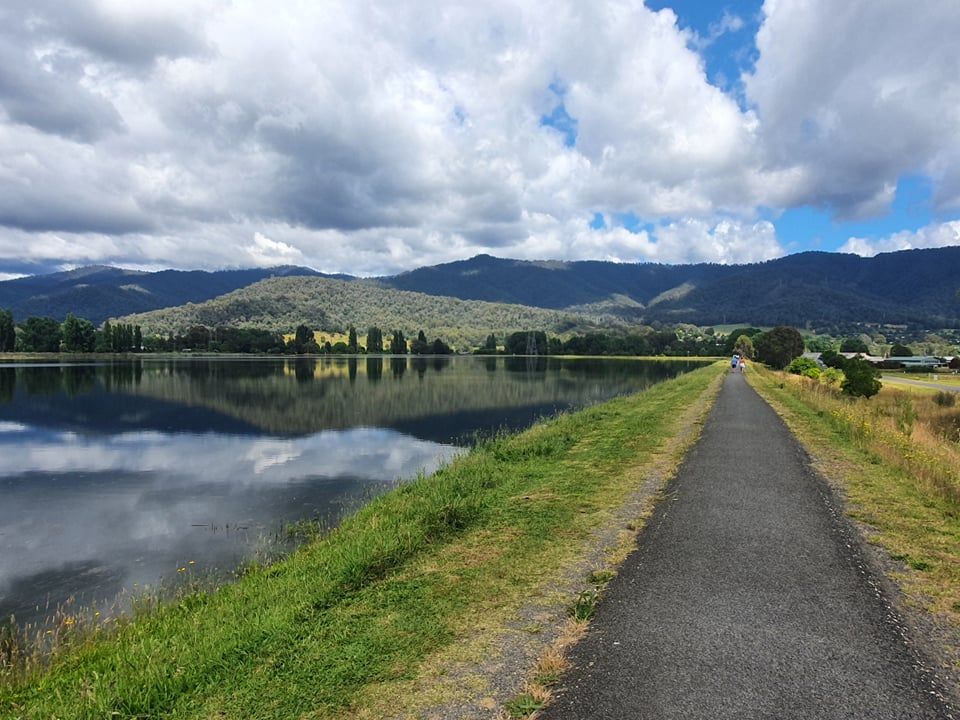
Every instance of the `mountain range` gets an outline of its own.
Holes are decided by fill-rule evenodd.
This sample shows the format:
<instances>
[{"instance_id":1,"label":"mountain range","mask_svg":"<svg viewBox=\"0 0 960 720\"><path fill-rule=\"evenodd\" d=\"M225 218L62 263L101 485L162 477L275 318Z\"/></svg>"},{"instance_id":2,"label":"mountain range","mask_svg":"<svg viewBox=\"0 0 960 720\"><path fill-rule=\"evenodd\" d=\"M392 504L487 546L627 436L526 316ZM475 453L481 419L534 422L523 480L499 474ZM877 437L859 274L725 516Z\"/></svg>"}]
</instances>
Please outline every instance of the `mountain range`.
<instances>
[{"instance_id":1,"label":"mountain range","mask_svg":"<svg viewBox=\"0 0 960 720\"><path fill-rule=\"evenodd\" d=\"M140 272L100 266L0 282L0 307L10 308L19 321L29 315L49 315L62 319L69 311L98 323L108 318L193 303L202 303L272 277L311 276L430 295L552 309L574 318L633 323L680 322L709 325L745 322L757 325L785 324L818 327L860 322L894 323L938 327L960 327L960 247L892 252L870 258L826 252L807 252L749 265L622 263L595 261L521 261L481 255L467 260L426 267L397 275L368 279L324 275L308 268L287 266L252 270ZM279 287L266 282L254 295Z\"/></svg>"}]
</instances>

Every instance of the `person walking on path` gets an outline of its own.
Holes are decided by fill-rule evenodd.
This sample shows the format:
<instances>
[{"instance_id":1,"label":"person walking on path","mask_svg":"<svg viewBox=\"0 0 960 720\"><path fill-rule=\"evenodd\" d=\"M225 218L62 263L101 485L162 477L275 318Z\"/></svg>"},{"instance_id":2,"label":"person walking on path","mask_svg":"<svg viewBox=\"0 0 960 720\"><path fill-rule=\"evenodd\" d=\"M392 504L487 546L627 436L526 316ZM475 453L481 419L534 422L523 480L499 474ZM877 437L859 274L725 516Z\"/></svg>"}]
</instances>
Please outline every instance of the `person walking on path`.
<instances>
[{"instance_id":1,"label":"person walking on path","mask_svg":"<svg viewBox=\"0 0 960 720\"><path fill-rule=\"evenodd\" d=\"M945 720L952 716L920 660L907 645L848 524L825 483L812 472L800 446L777 415L738 374L728 374L701 435L639 539L639 544L606 590L585 638L571 650L572 668L558 681L553 702L541 712L545 720L667 719L874 720Z\"/></svg>"}]
</instances>

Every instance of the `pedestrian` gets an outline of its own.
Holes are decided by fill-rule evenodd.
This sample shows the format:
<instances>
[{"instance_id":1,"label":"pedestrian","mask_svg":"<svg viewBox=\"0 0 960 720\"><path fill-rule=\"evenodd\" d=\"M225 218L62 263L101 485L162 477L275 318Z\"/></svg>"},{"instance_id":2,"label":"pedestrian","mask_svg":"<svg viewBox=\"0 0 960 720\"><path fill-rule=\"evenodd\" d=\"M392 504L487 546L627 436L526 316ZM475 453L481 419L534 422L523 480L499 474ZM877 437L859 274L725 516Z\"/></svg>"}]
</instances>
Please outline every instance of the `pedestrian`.
<instances>
[{"instance_id":1,"label":"pedestrian","mask_svg":"<svg viewBox=\"0 0 960 720\"><path fill-rule=\"evenodd\" d=\"M745 358L741 357L738 364L741 373L745 372L746 364Z\"/></svg>"}]
</instances>

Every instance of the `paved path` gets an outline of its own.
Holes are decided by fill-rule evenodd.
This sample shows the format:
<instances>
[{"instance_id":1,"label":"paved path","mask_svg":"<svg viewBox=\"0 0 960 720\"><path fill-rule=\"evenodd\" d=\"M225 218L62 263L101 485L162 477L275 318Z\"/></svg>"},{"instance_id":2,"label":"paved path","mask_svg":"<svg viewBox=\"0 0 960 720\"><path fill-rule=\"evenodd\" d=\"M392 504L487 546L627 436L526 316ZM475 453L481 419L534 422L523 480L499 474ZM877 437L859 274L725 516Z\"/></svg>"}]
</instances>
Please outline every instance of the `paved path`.
<instances>
[{"instance_id":1,"label":"paved path","mask_svg":"<svg viewBox=\"0 0 960 720\"><path fill-rule=\"evenodd\" d=\"M728 376L700 440L691 451L671 489L671 496L661 501L636 550L610 585L586 638L573 649L573 668L561 679L554 702L542 716L551 720L698 718L897 719L950 717L919 670L892 620L822 482L810 472L798 444L774 412L737 373Z\"/></svg>"},{"instance_id":2,"label":"paved path","mask_svg":"<svg viewBox=\"0 0 960 720\"><path fill-rule=\"evenodd\" d=\"M960 385L931 381L923 381L884 374L881 379L893 385L899 384L903 384L937 390L952 392L960 392Z\"/></svg>"}]
</instances>

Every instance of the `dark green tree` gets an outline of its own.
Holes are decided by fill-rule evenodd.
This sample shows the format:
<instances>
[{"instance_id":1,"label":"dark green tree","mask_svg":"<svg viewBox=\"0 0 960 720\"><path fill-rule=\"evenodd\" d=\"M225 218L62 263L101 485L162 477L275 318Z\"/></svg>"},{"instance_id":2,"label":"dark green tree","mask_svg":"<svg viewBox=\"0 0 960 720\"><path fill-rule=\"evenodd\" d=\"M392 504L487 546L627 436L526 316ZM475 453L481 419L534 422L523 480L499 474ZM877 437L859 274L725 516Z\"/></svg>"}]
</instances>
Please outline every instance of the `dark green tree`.
<instances>
[{"instance_id":1,"label":"dark green tree","mask_svg":"<svg viewBox=\"0 0 960 720\"><path fill-rule=\"evenodd\" d=\"M49 317L28 317L24 323L20 324L20 333L17 339L19 350L26 352L59 352L62 339L60 324L56 319Z\"/></svg>"},{"instance_id":2,"label":"dark green tree","mask_svg":"<svg viewBox=\"0 0 960 720\"><path fill-rule=\"evenodd\" d=\"M858 397L871 397L879 392L882 386L879 379L880 373L873 365L861 358L854 358L847 361L844 367L845 378L841 385L841 390L848 395Z\"/></svg>"},{"instance_id":3,"label":"dark green tree","mask_svg":"<svg viewBox=\"0 0 960 720\"><path fill-rule=\"evenodd\" d=\"M15 325L12 313L7 310L0 309L0 352L12 352L15 348L16 338Z\"/></svg>"},{"instance_id":4,"label":"dark green tree","mask_svg":"<svg viewBox=\"0 0 960 720\"><path fill-rule=\"evenodd\" d=\"M109 329L109 322L106 322L104 327L95 331L95 352L100 353L108 353L112 351L111 343L112 335Z\"/></svg>"},{"instance_id":5,"label":"dark green tree","mask_svg":"<svg viewBox=\"0 0 960 720\"><path fill-rule=\"evenodd\" d=\"M350 326L348 332L348 352L353 353L358 353L358 344L357 333L355 327Z\"/></svg>"},{"instance_id":6,"label":"dark green tree","mask_svg":"<svg viewBox=\"0 0 960 720\"><path fill-rule=\"evenodd\" d=\"M487 336L484 344L481 349L483 351L490 354L496 353L497 349L497 340L495 335L492 333Z\"/></svg>"},{"instance_id":7,"label":"dark green tree","mask_svg":"<svg viewBox=\"0 0 960 720\"><path fill-rule=\"evenodd\" d=\"M143 348L143 340L141 326L139 325L134 325L133 342L133 348L134 352L140 352Z\"/></svg>"},{"instance_id":8,"label":"dark green tree","mask_svg":"<svg viewBox=\"0 0 960 720\"><path fill-rule=\"evenodd\" d=\"M914 355L913 350L909 347L899 343L895 343L891 348L889 354L890 357L909 357Z\"/></svg>"},{"instance_id":9,"label":"dark green tree","mask_svg":"<svg viewBox=\"0 0 960 720\"><path fill-rule=\"evenodd\" d=\"M382 331L378 328L374 327L370 327L367 332L366 344L367 352L370 353L383 353L383 338Z\"/></svg>"},{"instance_id":10,"label":"dark green tree","mask_svg":"<svg viewBox=\"0 0 960 720\"><path fill-rule=\"evenodd\" d=\"M841 344L840 352L853 353L863 353L865 354L869 352L867 345L861 338L854 337L844 338Z\"/></svg>"},{"instance_id":11,"label":"dark green tree","mask_svg":"<svg viewBox=\"0 0 960 720\"><path fill-rule=\"evenodd\" d=\"M401 330L394 330L392 336L390 352L393 354L407 354L408 350L406 338Z\"/></svg>"},{"instance_id":12,"label":"dark green tree","mask_svg":"<svg viewBox=\"0 0 960 720\"><path fill-rule=\"evenodd\" d=\"M422 355L430 352L430 346L423 330L420 330L416 339L410 342L410 353L416 355Z\"/></svg>"},{"instance_id":13,"label":"dark green tree","mask_svg":"<svg viewBox=\"0 0 960 720\"><path fill-rule=\"evenodd\" d=\"M307 325L301 324L296 328L294 337L290 346L290 350L295 353L299 354L316 353L319 349L313 332Z\"/></svg>"},{"instance_id":14,"label":"dark green tree","mask_svg":"<svg viewBox=\"0 0 960 720\"><path fill-rule=\"evenodd\" d=\"M793 358L800 356L804 350L804 344L803 339L799 332L794 328L786 326L778 326L753 338L757 358L771 367L777 369L784 369Z\"/></svg>"},{"instance_id":15,"label":"dark green tree","mask_svg":"<svg viewBox=\"0 0 960 720\"><path fill-rule=\"evenodd\" d=\"M185 347L195 350L205 350L209 347L211 336L209 329L202 325L196 325L190 327L184 339ZM124 346L123 351L129 350L129 346ZM132 346L132 333L131 331L130 342Z\"/></svg>"},{"instance_id":16,"label":"dark green tree","mask_svg":"<svg viewBox=\"0 0 960 720\"><path fill-rule=\"evenodd\" d=\"M731 355L734 351L734 347L739 337L745 335L754 341L757 336L763 333L761 329L753 327L745 327L732 330L726 337L723 349L725 355Z\"/></svg>"},{"instance_id":17,"label":"dark green tree","mask_svg":"<svg viewBox=\"0 0 960 720\"><path fill-rule=\"evenodd\" d=\"M437 338L432 342L430 349L430 353L437 355L445 355L452 354L452 348L439 338Z\"/></svg>"},{"instance_id":18,"label":"dark green tree","mask_svg":"<svg viewBox=\"0 0 960 720\"><path fill-rule=\"evenodd\" d=\"M94 325L86 319L77 318L70 312L61 327L63 347L66 352L91 352L95 350L96 337Z\"/></svg>"},{"instance_id":19,"label":"dark green tree","mask_svg":"<svg viewBox=\"0 0 960 720\"><path fill-rule=\"evenodd\" d=\"M547 338L545 332L541 331L522 331L510 334L505 342L505 347L507 354L518 355L543 355L547 354L548 348Z\"/></svg>"}]
</instances>

